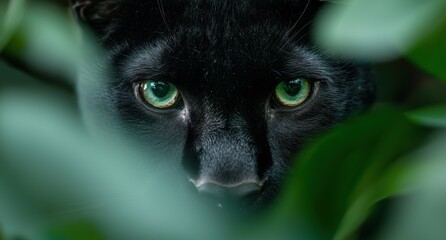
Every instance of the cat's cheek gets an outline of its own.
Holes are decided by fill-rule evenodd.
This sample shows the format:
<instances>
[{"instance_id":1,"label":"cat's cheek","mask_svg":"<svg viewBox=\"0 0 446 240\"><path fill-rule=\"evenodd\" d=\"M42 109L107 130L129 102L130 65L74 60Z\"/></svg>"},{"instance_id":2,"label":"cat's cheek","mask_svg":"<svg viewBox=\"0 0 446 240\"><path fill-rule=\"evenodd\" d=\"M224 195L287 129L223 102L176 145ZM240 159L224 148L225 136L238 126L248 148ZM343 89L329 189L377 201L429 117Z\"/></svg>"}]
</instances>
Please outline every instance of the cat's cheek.
<instances>
[{"instance_id":1,"label":"cat's cheek","mask_svg":"<svg viewBox=\"0 0 446 240\"><path fill-rule=\"evenodd\" d=\"M130 123L126 123L132 125L133 134L140 136L148 141L152 142L159 147L163 145L167 146L176 145L176 143L186 138L187 128L187 119L186 115L183 111L179 111L166 114L150 113L152 114L143 113L143 115L137 122Z\"/></svg>"},{"instance_id":2,"label":"cat's cheek","mask_svg":"<svg viewBox=\"0 0 446 240\"><path fill-rule=\"evenodd\" d=\"M320 96L316 96L311 102L307 103L304 109L299 109L295 111L288 110L284 111L280 110L274 110L269 113L267 117L268 133L268 140L270 144L272 152L278 151L282 155L277 159L286 165L290 165L294 157L302 147L305 144L312 140L317 135L331 126L334 122L331 112L333 111L328 103L323 100L324 98Z\"/></svg>"}]
</instances>

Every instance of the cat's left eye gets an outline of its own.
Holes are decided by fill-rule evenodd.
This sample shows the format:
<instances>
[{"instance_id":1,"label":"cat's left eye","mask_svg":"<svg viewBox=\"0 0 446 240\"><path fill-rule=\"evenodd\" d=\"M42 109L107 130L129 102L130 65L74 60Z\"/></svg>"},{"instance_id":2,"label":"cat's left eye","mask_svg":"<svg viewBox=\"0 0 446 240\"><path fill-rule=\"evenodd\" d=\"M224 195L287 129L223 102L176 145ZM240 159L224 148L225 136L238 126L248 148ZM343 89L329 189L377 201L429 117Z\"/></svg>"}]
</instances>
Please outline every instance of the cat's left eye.
<instances>
[{"instance_id":1,"label":"cat's left eye","mask_svg":"<svg viewBox=\"0 0 446 240\"><path fill-rule=\"evenodd\" d=\"M180 93L176 86L169 82L160 80L147 80L138 84L138 90L137 94L139 94L141 99L146 103L155 108L160 109L168 109L173 107L177 104L180 99Z\"/></svg>"},{"instance_id":2,"label":"cat's left eye","mask_svg":"<svg viewBox=\"0 0 446 240\"><path fill-rule=\"evenodd\" d=\"M312 85L310 81L304 78L298 78L296 79L282 82L277 85L274 92L274 96L277 102L281 105L285 107L296 107L304 103L311 95L312 89Z\"/></svg>"}]
</instances>

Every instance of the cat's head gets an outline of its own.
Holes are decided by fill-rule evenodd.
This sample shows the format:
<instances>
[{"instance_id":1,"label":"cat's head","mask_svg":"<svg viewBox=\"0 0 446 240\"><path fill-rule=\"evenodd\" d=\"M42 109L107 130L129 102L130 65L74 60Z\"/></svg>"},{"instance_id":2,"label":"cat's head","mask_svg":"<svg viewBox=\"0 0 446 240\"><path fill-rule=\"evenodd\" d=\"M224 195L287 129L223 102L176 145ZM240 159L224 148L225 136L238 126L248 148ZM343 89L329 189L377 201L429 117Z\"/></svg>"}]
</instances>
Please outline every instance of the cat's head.
<instances>
[{"instance_id":1,"label":"cat's head","mask_svg":"<svg viewBox=\"0 0 446 240\"><path fill-rule=\"evenodd\" d=\"M261 206L275 197L292 163L292 159L302 146L314 136L352 113L368 106L373 101L373 84L367 68L318 51L311 41L311 22L321 5L320 1L312 0L124 0L73 0L73 6L79 18L86 22L98 36L105 49L106 57L103 63L91 63L91 70L99 74L82 74L78 88L82 107L87 119L92 120L97 124L107 124L132 136L139 142L163 154L167 159L164 164L185 169L184 180L192 183L200 193L221 199L241 199L253 207Z\"/></svg>"}]
</instances>

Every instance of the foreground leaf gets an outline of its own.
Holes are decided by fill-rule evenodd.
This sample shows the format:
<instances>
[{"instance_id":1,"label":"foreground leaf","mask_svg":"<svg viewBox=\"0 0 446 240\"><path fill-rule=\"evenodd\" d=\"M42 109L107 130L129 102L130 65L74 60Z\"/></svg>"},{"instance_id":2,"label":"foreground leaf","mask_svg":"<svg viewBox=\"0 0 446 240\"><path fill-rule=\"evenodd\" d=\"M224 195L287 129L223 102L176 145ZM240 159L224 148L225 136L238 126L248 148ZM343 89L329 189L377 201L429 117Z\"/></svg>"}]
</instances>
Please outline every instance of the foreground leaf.
<instances>
[{"instance_id":1,"label":"foreground leaf","mask_svg":"<svg viewBox=\"0 0 446 240\"><path fill-rule=\"evenodd\" d=\"M315 228L317 232L326 233L326 239L332 238L338 232L335 239L345 239L351 236L367 217L374 203L401 190L399 180L406 173L404 165L397 161L402 156L412 151L420 142L423 135L420 129L405 118L402 114L391 111L377 111L337 128L308 147L297 159L298 163L283 197L284 204L279 207L283 216L294 216L302 219ZM348 211L350 215L346 215Z\"/></svg>"},{"instance_id":2,"label":"foreground leaf","mask_svg":"<svg viewBox=\"0 0 446 240\"><path fill-rule=\"evenodd\" d=\"M388 222L387 226L377 240L441 240L445 239L446 233L445 223L446 221L446 177L445 173L446 169L446 149L445 151L446 136L445 132L437 134L423 149L413 156L415 160L423 163L410 178L417 186L418 190L399 204L392 212L392 217Z\"/></svg>"},{"instance_id":3,"label":"foreground leaf","mask_svg":"<svg viewBox=\"0 0 446 240\"><path fill-rule=\"evenodd\" d=\"M442 0L409 1L403 0L395 0L391 1L385 0L353 0L346 4L336 4L322 12L322 13L316 25L316 36L321 45L326 48L349 57L382 61L398 56L412 47L425 35L435 30L438 25L438 21L443 15L446 10L446 1Z\"/></svg>"},{"instance_id":4,"label":"foreground leaf","mask_svg":"<svg viewBox=\"0 0 446 240\"><path fill-rule=\"evenodd\" d=\"M0 224L7 233L20 234L27 233L33 239L40 239L37 234L52 225L54 220L62 220L76 218L87 219L100 226L105 235L116 236L115 239L161 239L157 236L170 236L162 239L209 239L209 235L223 236L224 228L218 218L213 218L211 213L204 211L185 189L181 188L173 174L151 164L157 156L149 153L142 155L122 141L118 144L113 141L98 141L87 134L72 106L63 100L69 97L54 89L23 86L18 89L0 90ZM63 234L71 235L78 232L76 227L76 231L62 231ZM114 135L118 140L120 135Z\"/></svg>"},{"instance_id":5,"label":"foreground leaf","mask_svg":"<svg viewBox=\"0 0 446 240\"><path fill-rule=\"evenodd\" d=\"M442 23L437 29L430 34L423 37L422 41L413 49L408 53L408 59L439 79L446 81L446 69L445 65L446 61L446 15L444 15L436 21Z\"/></svg>"},{"instance_id":6,"label":"foreground leaf","mask_svg":"<svg viewBox=\"0 0 446 240\"><path fill-rule=\"evenodd\" d=\"M45 81L56 80L68 86L73 85L77 75L78 66L86 61L84 60L94 56L97 52L95 47L92 47L94 41L86 41L91 40L87 30L82 36L76 24L67 11L53 4L42 2L31 2L27 4L18 5L25 0L12 0L10 10L8 13L16 8L17 13L6 18L10 23L0 30L7 33L4 38L0 37L0 44L3 39L5 47L0 56L23 70L38 76ZM81 45L83 37L85 41Z\"/></svg>"},{"instance_id":7,"label":"foreground leaf","mask_svg":"<svg viewBox=\"0 0 446 240\"><path fill-rule=\"evenodd\" d=\"M440 106L435 106L411 111L407 113L408 117L415 122L422 125L431 127L435 127L446 128L446 105L438 105Z\"/></svg>"},{"instance_id":8,"label":"foreground leaf","mask_svg":"<svg viewBox=\"0 0 446 240\"><path fill-rule=\"evenodd\" d=\"M25 0L9 0L8 4L4 2L0 2L0 10L3 16L0 15L0 53L10 40L16 31L20 24L22 20L25 10L25 5L27 1ZM5 9L4 11L3 13L3 9Z\"/></svg>"}]
</instances>

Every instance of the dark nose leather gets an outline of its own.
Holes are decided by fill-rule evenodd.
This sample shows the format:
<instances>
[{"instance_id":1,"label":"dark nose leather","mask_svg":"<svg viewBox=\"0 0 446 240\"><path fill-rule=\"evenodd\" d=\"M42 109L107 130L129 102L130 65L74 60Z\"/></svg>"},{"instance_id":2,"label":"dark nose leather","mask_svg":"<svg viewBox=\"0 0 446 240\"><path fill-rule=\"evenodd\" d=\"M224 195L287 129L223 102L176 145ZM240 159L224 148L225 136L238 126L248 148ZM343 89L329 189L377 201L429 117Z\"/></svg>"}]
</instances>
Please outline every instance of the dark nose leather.
<instances>
[{"instance_id":1,"label":"dark nose leather","mask_svg":"<svg viewBox=\"0 0 446 240\"><path fill-rule=\"evenodd\" d=\"M254 195L259 192L261 188L261 184L254 182L244 182L233 184L223 184L216 182L206 182L201 184L196 187L199 193L210 196L211 197L217 199L237 200L241 200L247 197Z\"/></svg>"}]
</instances>

